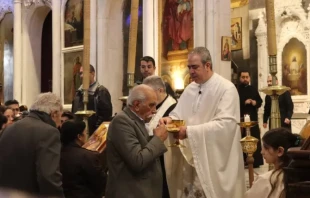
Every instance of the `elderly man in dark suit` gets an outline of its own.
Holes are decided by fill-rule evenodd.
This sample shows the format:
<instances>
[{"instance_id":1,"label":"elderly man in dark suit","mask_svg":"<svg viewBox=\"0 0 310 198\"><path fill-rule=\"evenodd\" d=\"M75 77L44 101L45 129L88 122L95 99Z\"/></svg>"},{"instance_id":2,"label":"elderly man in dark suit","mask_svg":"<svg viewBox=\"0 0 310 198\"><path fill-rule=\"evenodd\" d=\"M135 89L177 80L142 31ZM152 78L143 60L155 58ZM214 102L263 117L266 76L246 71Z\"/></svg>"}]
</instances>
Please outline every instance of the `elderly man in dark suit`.
<instances>
[{"instance_id":1,"label":"elderly man in dark suit","mask_svg":"<svg viewBox=\"0 0 310 198\"><path fill-rule=\"evenodd\" d=\"M11 189L21 191L32 194L46 197L48 196L63 197L62 181L61 174L59 170L60 152L61 147L60 138L60 133L56 127L60 125L63 107L60 98L51 92L40 94L31 107L29 116L26 117L7 128L1 133L0 140L0 188Z\"/></svg>"},{"instance_id":2,"label":"elderly man in dark suit","mask_svg":"<svg viewBox=\"0 0 310 198\"><path fill-rule=\"evenodd\" d=\"M153 89L146 85L138 85L132 89L127 101L127 107L113 119L109 127L107 141L107 159L109 172L107 185L106 198L118 198L122 197L135 198L158 198L162 196L162 186L163 179L159 157L168 150L164 145L164 141L167 137L167 132L165 127L163 124L154 129L154 135L151 139L145 125L145 124L156 111L157 98Z\"/></svg>"}]
</instances>

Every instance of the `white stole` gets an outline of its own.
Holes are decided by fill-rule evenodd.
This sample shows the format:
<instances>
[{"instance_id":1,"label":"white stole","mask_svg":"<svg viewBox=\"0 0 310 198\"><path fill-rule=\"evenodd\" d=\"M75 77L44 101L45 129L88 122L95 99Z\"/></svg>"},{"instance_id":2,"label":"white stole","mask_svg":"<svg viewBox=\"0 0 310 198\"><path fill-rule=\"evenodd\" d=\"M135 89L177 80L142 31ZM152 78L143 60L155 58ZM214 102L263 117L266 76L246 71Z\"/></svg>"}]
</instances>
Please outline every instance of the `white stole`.
<instances>
[{"instance_id":1,"label":"white stole","mask_svg":"<svg viewBox=\"0 0 310 198\"><path fill-rule=\"evenodd\" d=\"M169 94L168 96L161 106L157 111L157 112L152 118L149 123L146 123L146 126L149 132L149 135L152 136L153 136L153 131L157 126L159 122L159 121L163 116L167 110L170 106L176 103L176 100L172 97Z\"/></svg>"}]
</instances>

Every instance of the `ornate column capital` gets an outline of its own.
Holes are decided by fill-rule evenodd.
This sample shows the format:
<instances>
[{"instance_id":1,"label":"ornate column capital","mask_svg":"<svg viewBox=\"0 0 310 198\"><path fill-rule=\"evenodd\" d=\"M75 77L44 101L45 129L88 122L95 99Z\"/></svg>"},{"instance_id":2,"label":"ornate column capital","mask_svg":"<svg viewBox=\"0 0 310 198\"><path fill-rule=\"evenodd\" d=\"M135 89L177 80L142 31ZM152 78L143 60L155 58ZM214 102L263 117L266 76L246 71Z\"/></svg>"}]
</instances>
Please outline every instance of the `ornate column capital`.
<instances>
[{"instance_id":1,"label":"ornate column capital","mask_svg":"<svg viewBox=\"0 0 310 198\"><path fill-rule=\"evenodd\" d=\"M0 1L0 22L3 19L6 13L13 12L13 3L9 1L1 0Z\"/></svg>"},{"instance_id":2,"label":"ornate column capital","mask_svg":"<svg viewBox=\"0 0 310 198\"><path fill-rule=\"evenodd\" d=\"M38 6L43 6L45 5L51 8L52 8L52 0L23 0L23 3L25 7L29 7L33 5Z\"/></svg>"}]
</instances>

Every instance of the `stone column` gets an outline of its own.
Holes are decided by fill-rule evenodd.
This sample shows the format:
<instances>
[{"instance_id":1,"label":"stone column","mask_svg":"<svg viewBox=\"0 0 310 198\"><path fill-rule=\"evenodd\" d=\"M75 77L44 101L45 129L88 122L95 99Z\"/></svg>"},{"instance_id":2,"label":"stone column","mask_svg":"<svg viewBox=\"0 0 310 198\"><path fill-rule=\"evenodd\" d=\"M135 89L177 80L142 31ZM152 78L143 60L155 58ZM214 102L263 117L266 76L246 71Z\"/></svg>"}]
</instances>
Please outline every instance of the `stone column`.
<instances>
[{"instance_id":1,"label":"stone column","mask_svg":"<svg viewBox=\"0 0 310 198\"><path fill-rule=\"evenodd\" d=\"M194 36L194 45L195 47L200 46L206 46L206 29L204 25L205 23L206 25L206 13L207 13L205 9L206 7L206 1L196 1L198 0L194 1L194 11L193 15L194 19L194 32L193 30Z\"/></svg>"},{"instance_id":2,"label":"stone column","mask_svg":"<svg viewBox=\"0 0 310 198\"><path fill-rule=\"evenodd\" d=\"M258 89L261 89L267 85L267 79L269 72L268 61L267 40L267 29L264 15L263 12L259 18L259 24L255 32L255 34L257 38L257 42L258 50L257 49L258 55ZM262 127L263 122L263 118L264 108L259 108L258 115L258 119L260 128L263 135L266 131L267 130ZM262 92L258 92L263 100L264 100L266 94Z\"/></svg>"},{"instance_id":3,"label":"stone column","mask_svg":"<svg viewBox=\"0 0 310 198\"><path fill-rule=\"evenodd\" d=\"M61 42L61 30L60 26L61 22L61 1L54 1L56 0L52 1L52 29L53 33L52 37L53 43L52 48L53 46L52 54L53 52L53 68L52 73L53 71L52 84L52 92L58 95L61 96L61 79L59 75L61 72L61 47L62 49Z\"/></svg>"},{"instance_id":4,"label":"stone column","mask_svg":"<svg viewBox=\"0 0 310 198\"><path fill-rule=\"evenodd\" d=\"M224 77L230 80L231 79L231 75L230 62L226 61L221 61L221 36L231 36L230 27L231 22L230 11L230 1L222 0L210 0L205 3L205 11L206 15L205 28L206 47L210 50L211 58L212 56L213 67L214 71L215 71ZM202 25L203 27L203 23L201 23L195 19L197 26ZM197 46L196 43L202 43L196 39L195 46ZM199 31L203 31L202 27L200 27ZM195 8L199 10L199 7L195 7ZM204 13L200 13L201 16ZM197 34L195 32L195 37ZM194 31L196 31L196 27Z\"/></svg>"},{"instance_id":5,"label":"stone column","mask_svg":"<svg viewBox=\"0 0 310 198\"><path fill-rule=\"evenodd\" d=\"M21 10L22 5L22 1L20 0L14 0L14 51L14 70L13 95L14 99L18 100L21 104L23 102L22 99L22 67L22 32L22 8Z\"/></svg>"},{"instance_id":6,"label":"stone column","mask_svg":"<svg viewBox=\"0 0 310 198\"><path fill-rule=\"evenodd\" d=\"M154 57L155 53L154 52L154 44L155 38L154 40L155 35L154 26L154 0L144 0L143 3L143 56L150 56Z\"/></svg>"}]
</instances>

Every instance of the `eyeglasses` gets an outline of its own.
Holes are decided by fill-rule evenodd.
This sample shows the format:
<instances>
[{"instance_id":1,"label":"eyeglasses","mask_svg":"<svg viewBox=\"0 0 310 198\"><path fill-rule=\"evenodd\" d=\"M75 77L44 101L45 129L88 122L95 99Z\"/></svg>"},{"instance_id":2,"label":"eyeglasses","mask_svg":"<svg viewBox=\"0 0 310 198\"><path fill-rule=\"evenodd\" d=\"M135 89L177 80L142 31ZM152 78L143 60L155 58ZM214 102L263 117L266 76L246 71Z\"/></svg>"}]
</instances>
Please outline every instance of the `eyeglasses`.
<instances>
[{"instance_id":1,"label":"eyeglasses","mask_svg":"<svg viewBox=\"0 0 310 198\"><path fill-rule=\"evenodd\" d=\"M14 111L19 111L19 108L11 108L13 112Z\"/></svg>"}]
</instances>

